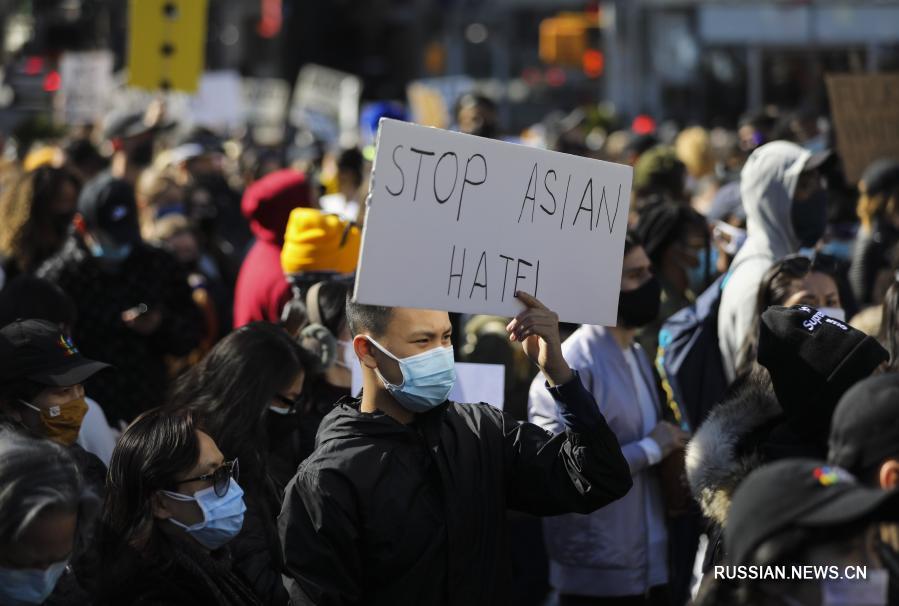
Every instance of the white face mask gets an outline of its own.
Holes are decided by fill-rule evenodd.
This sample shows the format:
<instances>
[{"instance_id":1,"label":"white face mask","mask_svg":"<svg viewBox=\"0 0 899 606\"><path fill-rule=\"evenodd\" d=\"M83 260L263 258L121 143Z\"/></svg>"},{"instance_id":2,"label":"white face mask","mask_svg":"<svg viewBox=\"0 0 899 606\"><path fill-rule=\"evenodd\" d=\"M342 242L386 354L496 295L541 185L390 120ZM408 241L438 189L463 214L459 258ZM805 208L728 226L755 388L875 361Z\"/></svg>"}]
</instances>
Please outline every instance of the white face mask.
<instances>
[{"instance_id":1,"label":"white face mask","mask_svg":"<svg viewBox=\"0 0 899 606\"><path fill-rule=\"evenodd\" d=\"M355 354L353 347L353 341L338 340L337 342L340 352L335 362L336 365L347 369L352 369L354 365L358 364L358 359Z\"/></svg>"},{"instance_id":2,"label":"white face mask","mask_svg":"<svg viewBox=\"0 0 899 606\"><path fill-rule=\"evenodd\" d=\"M845 311L841 308L835 307L822 307L817 310L819 311L827 316L842 322L846 321L845 315Z\"/></svg>"},{"instance_id":3,"label":"white face mask","mask_svg":"<svg viewBox=\"0 0 899 606\"><path fill-rule=\"evenodd\" d=\"M822 606L888 606L888 593L889 577L887 571L882 569L873 570L869 567L866 579L854 579L826 580L821 583Z\"/></svg>"}]
</instances>

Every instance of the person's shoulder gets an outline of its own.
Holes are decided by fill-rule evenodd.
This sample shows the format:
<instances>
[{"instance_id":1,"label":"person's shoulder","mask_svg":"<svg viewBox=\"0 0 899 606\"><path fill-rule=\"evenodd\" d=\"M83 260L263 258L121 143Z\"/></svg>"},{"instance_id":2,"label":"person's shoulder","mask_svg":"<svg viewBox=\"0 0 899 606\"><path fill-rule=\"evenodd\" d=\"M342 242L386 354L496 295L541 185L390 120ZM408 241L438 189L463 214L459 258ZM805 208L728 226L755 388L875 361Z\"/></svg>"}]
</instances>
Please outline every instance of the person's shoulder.
<instances>
[{"instance_id":1,"label":"person's shoulder","mask_svg":"<svg viewBox=\"0 0 899 606\"><path fill-rule=\"evenodd\" d=\"M35 272L35 275L40 278L55 282L62 276L66 274L78 271L79 266L84 263L87 258L86 252L79 247L74 235L66 241L61 249L42 263Z\"/></svg>"}]
</instances>

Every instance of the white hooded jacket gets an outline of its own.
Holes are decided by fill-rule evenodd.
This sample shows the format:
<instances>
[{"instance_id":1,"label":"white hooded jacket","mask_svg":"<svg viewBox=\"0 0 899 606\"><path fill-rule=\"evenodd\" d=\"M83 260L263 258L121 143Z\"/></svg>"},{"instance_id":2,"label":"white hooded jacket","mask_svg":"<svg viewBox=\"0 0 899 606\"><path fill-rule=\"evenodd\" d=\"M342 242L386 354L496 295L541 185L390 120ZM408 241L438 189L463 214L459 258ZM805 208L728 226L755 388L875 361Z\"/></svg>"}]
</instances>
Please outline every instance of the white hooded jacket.
<instances>
[{"instance_id":1,"label":"white hooded jacket","mask_svg":"<svg viewBox=\"0 0 899 606\"><path fill-rule=\"evenodd\" d=\"M751 326L760 283L767 270L779 259L799 250L800 244L793 228L791 217L792 201L799 177L812 153L795 144L784 141L776 141L757 148L748 159L741 173L741 196L747 219L747 240L734 260L725 283L718 315L718 336L725 372L729 381L734 380L737 354Z\"/></svg>"}]
</instances>

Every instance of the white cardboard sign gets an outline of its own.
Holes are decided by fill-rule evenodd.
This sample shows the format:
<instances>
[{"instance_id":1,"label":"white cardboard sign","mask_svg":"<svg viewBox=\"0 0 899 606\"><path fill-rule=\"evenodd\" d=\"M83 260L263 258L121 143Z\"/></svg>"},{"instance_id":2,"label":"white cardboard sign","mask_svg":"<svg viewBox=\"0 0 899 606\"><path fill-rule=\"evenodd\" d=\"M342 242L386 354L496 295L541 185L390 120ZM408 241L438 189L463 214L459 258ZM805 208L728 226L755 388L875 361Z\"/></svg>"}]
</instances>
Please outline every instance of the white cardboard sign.
<instances>
[{"instance_id":1,"label":"white cardboard sign","mask_svg":"<svg viewBox=\"0 0 899 606\"><path fill-rule=\"evenodd\" d=\"M62 55L59 68L61 79L61 86L58 98L61 102L59 107L61 121L70 124L90 124L102 118L109 107L110 95L114 87L113 74L113 54L109 51L100 50L83 52L67 52Z\"/></svg>"},{"instance_id":2,"label":"white cardboard sign","mask_svg":"<svg viewBox=\"0 0 899 606\"><path fill-rule=\"evenodd\" d=\"M515 290L529 292L557 313L561 321L601 325L615 325L632 178L631 167L390 120L381 119L354 293L359 303L514 316L524 308L514 297Z\"/></svg>"}]
</instances>

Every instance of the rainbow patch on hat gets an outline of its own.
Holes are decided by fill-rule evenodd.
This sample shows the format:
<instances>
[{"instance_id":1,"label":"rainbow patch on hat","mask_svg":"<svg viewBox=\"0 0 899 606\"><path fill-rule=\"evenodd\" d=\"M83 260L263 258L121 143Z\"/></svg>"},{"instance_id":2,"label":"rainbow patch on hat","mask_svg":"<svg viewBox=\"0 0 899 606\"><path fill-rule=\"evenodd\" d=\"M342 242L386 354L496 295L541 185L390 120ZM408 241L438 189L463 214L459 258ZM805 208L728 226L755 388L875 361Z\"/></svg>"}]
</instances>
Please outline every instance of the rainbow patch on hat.
<instances>
[{"instance_id":1,"label":"rainbow patch on hat","mask_svg":"<svg viewBox=\"0 0 899 606\"><path fill-rule=\"evenodd\" d=\"M79 351L70 338L60 334L59 340L57 344L64 350L66 356L71 356L79 353Z\"/></svg>"},{"instance_id":2,"label":"rainbow patch on hat","mask_svg":"<svg viewBox=\"0 0 899 606\"><path fill-rule=\"evenodd\" d=\"M827 466L814 468L813 474L814 476L822 486L829 486L837 484L847 479L847 475L843 470Z\"/></svg>"}]
</instances>

